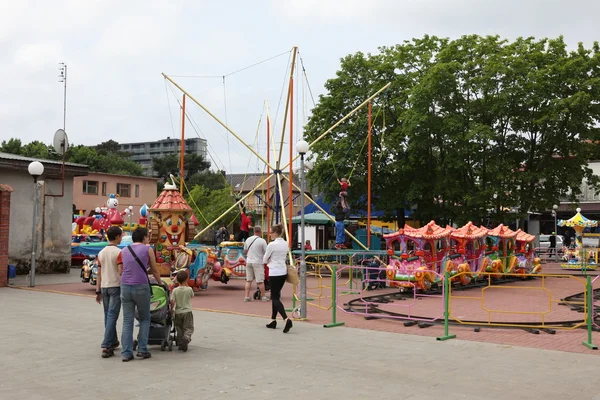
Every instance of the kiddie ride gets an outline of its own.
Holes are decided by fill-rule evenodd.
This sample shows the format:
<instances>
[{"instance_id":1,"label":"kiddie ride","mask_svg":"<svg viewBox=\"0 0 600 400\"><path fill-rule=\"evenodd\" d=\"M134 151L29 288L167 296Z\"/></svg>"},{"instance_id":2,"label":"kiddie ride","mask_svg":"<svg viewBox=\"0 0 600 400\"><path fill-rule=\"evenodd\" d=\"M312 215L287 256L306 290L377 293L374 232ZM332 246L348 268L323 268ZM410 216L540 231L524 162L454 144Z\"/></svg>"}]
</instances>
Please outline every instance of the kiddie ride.
<instances>
[{"instance_id":1,"label":"kiddie ride","mask_svg":"<svg viewBox=\"0 0 600 400\"><path fill-rule=\"evenodd\" d=\"M193 245L181 246L176 257L173 271L170 278L175 286L176 282L175 277L180 270L187 269L189 276L188 285L195 290L206 290L211 279L222 283L227 284L232 276L244 277L246 263L243 254L244 242L222 242L216 252L213 248L207 247L195 248Z\"/></svg>"},{"instance_id":2,"label":"kiddie ride","mask_svg":"<svg viewBox=\"0 0 600 400\"><path fill-rule=\"evenodd\" d=\"M95 286L97 282L98 270L98 263L95 256L92 256L92 260L87 259L83 261L83 265L82 266L80 275L82 282L87 283L89 282L92 286Z\"/></svg>"},{"instance_id":3,"label":"kiddie ride","mask_svg":"<svg viewBox=\"0 0 600 400\"><path fill-rule=\"evenodd\" d=\"M575 230L576 234L575 248L566 249L563 259L564 259L565 263L561 264L561 268L566 269L589 270L597 270L596 253L599 249L584 249L583 244L583 233L584 229L598 226L598 221L588 219L581 214L581 208L576 208L577 214L568 220L562 220L558 221L558 226L571 227Z\"/></svg>"},{"instance_id":4,"label":"kiddie ride","mask_svg":"<svg viewBox=\"0 0 600 400\"><path fill-rule=\"evenodd\" d=\"M540 260L533 258L533 236L520 231L515 232L502 225L492 230L475 226L470 222L458 229L450 227L442 228L432 221L423 227L418 229L407 226L394 234L383 235L391 258L387 270L387 276L391 287L412 287L422 291L429 291L434 284L439 286L446 271L453 284L467 285L480 278L480 272L492 273L495 280L505 274L526 274L541 272ZM400 257L393 256L395 249L401 252ZM517 241L517 254L512 255ZM486 238L490 245L486 246Z\"/></svg>"}]
</instances>

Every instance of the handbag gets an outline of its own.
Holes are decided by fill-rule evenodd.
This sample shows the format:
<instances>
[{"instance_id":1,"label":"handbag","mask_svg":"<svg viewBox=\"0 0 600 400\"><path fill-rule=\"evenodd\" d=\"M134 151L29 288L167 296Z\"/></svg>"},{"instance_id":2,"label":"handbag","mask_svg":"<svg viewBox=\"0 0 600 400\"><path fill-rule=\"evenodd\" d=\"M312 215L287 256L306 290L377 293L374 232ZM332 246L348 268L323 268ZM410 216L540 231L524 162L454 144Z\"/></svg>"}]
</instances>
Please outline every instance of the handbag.
<instances>
[{"instance_id":1,"label":"handbag","mask_svg":"<svg viewBox=\"0 0 600 400\"><path fill-rule=\"evenodd\" d=\"M127 246L127 248L133 256L134 258L137 262L140 267L145 272L147 279L151 295L152 293L152 289L150 281L148 275L147 269L146 269L141 261L133 250L131 246Z\"/></svg>"},{"instance_id":2,"label":"handbag","mask_svg":"<svg viewBox=\"0 0 600 400\"><path fill-rule=\"evenodd\" d=\"M300 282L296 268L290 265L287 265L287 271L286 282L287 282L295 286L299 284Z\"/></svg>"}]
</instances>

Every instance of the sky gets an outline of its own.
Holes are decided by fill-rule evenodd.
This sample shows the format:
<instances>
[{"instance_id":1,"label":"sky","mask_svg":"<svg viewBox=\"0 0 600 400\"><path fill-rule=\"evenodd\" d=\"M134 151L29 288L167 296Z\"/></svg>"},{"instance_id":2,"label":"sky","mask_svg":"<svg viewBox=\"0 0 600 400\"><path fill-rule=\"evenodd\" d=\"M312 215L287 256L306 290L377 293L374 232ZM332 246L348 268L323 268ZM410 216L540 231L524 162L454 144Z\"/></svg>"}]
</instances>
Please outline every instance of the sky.
<instances>
[{"instance_id":1,"label":"sky","mask_svg":"<svg viewBox=\"0 0 600 400\"><path fill-rule=\"evenodd\" d=\"M427 34L453 38L468 34L497 34L510 40L520 36L551 37L562 35L571 47L582 41L588 48L598 37L597 19L600 14L600 2L596 0L366 0L127 0L0 0L0 141L18 136L25 144L35 139L50 144L56 130L63 127L63 84L58 82L59 63L66 63L68 69L66 131L72 144L94 145L110 139L123 143L156 140L181 135L180 91L160 75L165 73L266 159L266 106L268 101L275 136L280 142L289 63L292 48L297 45L307 76L296 75L294 117L294 143L299 140L313 104L324 91L324 83L335 75L342 57L358 51L376 53L378 46L390 46ZM186 138L202 137L208 140L212 166L235 173L263 171L263 163L188 97L186 108L192 123L186 123ZM283 161L289 159L289 133L286 133Z\"/></svg>"}]
</instances>

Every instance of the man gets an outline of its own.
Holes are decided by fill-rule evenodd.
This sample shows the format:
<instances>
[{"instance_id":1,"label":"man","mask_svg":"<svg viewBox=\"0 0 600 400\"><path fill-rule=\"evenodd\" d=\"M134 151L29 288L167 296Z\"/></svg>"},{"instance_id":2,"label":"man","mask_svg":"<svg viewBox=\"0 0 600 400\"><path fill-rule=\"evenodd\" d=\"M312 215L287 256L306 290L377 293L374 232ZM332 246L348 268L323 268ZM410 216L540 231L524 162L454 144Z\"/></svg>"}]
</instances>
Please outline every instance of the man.
<instances>
[{"instance_id":1,"label":"man","mask_svg":"<svg viewBox=\"0 0 600 400\"><path fill-rule=\"evenodd\" d=\"M228 240L229 234L229 233L224 223L223 223L220 229L216 232L215 237L216 246L218 247L219 246L221 242Z\"/></svg>"},{"instance_id":2,"label":"man","mask_svg":"<svg viewBox=\"0 0 600 400\"><path fill-rule=\"evenodd\" d=\"M333 210L335 217L336 240L335 249L346 249L345 242L345 234L344 230L345 228L344 223L345 217L345 213L344 209L342 205L341 199L338 199L334 205Z\"/></svg>"},{"instance_id":3,"label":"man","mask_svg":"<svg viewBox=\"0 0 600 400\"><path fill-rule=\"evenodd\" d=\"M120 291L121 280L117 265L117 259L121 251L117 246L121 243L122 237L122 231L120 227L111 226L106 233L109 243L98 255L97 259L98 265L98 272L96 292L96 300L99 305L102 301L104 308L104 319L105 327L104 338L101 346L102 350L102 358L107 358L114 355L114 351L119 345L116 328L121 306Z\"/></svg>"},{"instance_id":4,"label":"man","mask_svg":"<svg viewBox=\"0 0 600 400\"><path fill-rule=\"evenodd\" d=\"M263 258L267 248L267 243L262 237L262 231L261 226L257 225L253 230L254 235L246 240L244 246L244 253L246 256L246 273L245 296L244 301L247 302L251 301L250 291L253 280L256 280L258 286L260 291L262 301L269 301L265 293L264 278L265 280Z\"/></svg>"},{"instance_id":5,"label":"man","mask_svg":"<svg viewBox=\"0 0 600 400\"><path fill-rule=\"evenodd\" d=\"M556 233L554 232L552 232L552 234L549 238L549 244L550 242L549 249L549 254L552 255L556 255Z\"/></svg>"}]
</instances>

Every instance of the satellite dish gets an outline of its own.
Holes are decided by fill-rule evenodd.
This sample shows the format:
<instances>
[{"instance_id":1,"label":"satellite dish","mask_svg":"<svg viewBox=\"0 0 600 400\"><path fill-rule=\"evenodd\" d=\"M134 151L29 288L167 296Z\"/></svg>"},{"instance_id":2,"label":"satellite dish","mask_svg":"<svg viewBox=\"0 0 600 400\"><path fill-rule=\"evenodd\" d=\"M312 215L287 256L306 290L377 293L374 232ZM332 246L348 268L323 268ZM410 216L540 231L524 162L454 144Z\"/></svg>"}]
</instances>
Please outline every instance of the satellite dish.
<instances>
[{"instance_id":1,"label":"satellite dish","mask_svg":"<svg viewBox=\"0 0 600 400\"><path fill-rule=\"evenodd\" d=\"M65 154L68 149L69 146L68 139L66 132L62 129L58 129L55 134L54 137L53 142L53 146L56 152L61 156Z\"/></svg>"}]
</instances>

